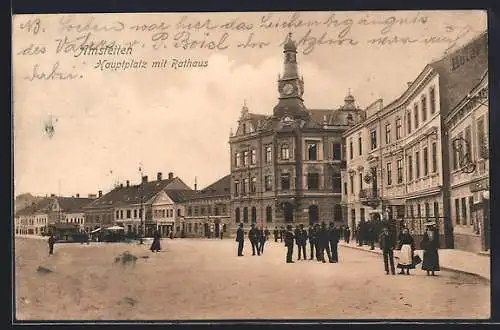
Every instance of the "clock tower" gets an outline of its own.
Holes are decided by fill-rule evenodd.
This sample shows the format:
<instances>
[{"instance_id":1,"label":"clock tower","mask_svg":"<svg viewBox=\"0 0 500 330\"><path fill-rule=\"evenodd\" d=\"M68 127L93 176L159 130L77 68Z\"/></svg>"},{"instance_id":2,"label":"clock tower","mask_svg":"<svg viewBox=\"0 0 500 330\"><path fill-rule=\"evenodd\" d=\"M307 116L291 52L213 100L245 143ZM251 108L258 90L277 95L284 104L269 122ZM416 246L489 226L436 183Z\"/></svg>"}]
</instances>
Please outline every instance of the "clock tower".
<instances>
[{"instance_id":1,"label":"clock tower","mask_svg":"<svg viewBox=\"0 0 500 330\"><path fill-rule=\"evenodd\" d=\"M291 34L290 32L284 44L284 68L283 75L279 77L278 82L279 102L275 107L273 113L276 118L291 117L295 119L301 118L303 119L307 118L309 114L304 106L302 97L304 90L304 83L302 78L299 78L297 62L297 50L296 43L291 38Z\"/></svg>"}]
</instances>

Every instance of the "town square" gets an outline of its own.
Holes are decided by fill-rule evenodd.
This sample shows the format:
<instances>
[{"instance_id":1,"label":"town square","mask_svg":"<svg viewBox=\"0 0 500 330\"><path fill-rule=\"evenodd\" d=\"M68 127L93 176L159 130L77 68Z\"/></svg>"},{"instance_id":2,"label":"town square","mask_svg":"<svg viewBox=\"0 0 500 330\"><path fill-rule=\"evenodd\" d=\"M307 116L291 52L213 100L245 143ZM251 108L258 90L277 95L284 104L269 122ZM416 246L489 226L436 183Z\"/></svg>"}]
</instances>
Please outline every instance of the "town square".
<instances>
[{"instance_id":1,"label":"town square","mask_svg":"<svg viewBox=\"0 0 500 330\"><path fill-rule=\"evenodd\" d=\"M103 53L88 45L86 57L58 55L57 67L72 63L83 72L66 82L37 78L17 79L15 119L15 189L13 218L15 319L20 320L111 320L350 319L488 319L490 315L490 196L488 76L488 35L483 11L401 13L269 13L240 13L237 18L250 30L261 19L261 33L260 51L235 42L227 31L226 49L187 49L163 32L152 33L153 45L137 41L149 32L140 15L120 14L112 24L128 28L127 37L138 39L117 47L128 52ZM175 29L192 37L210 26L210 35L228 28L227 13L176 15L171 13L151 15L149 28ZM185 65L169 72L164 65L109 71L90 67L87 61L166 63L166 58L186 58L184 50L201 65ZM39 17L29 22L58 28L77 40L82 25L85 14L60 19ZM410 34L413 45L385 45L379 36L397 32ZM338 38L352 40L351 44L324 41L337 28ZM313 50L307 47L311 33L323 33ZM97 31L108 37L122 38L115 28ZM17 59L18 68L29 70L32 63L26 58ZM456 38L435 39L431 33L457 33ZM262 23L269 20L283 22L275 26ZM13 40L28 41L25 34Z\"/></svg>"}]
</instances>

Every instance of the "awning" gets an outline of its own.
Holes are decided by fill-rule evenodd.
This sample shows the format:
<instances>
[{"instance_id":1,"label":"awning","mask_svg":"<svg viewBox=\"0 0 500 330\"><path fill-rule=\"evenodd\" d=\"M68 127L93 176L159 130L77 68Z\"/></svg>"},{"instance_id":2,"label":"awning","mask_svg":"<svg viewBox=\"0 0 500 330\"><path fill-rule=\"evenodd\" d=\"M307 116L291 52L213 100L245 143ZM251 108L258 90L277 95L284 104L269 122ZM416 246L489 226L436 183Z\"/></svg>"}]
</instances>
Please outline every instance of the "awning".
<instances>
[{"instance_id":1,"label":"awning","mask_svg":"<svg viewBox=\"0 0 500 330\"><path fill-rule=\"evenodd\" d=\"M98 228L94 230L89 233L95 233L101 231L102 228Z\"/></svg>"}]
</instances>

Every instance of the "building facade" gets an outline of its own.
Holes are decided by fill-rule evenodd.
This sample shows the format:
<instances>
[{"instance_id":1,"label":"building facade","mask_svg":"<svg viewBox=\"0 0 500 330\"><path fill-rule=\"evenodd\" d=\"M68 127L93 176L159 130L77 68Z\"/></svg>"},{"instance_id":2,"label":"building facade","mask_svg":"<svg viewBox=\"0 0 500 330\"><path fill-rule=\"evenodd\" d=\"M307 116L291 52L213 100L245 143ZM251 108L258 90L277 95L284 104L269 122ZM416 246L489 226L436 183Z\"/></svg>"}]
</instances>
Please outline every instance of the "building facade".
<instances>
[{"instance_id":1,"label":"building facade","mask_svg":"<svg viewBox=\"0 0 500 330\"><path fill-rule=\"evenodd\" d=\"M49 216L51 205L53 201L52 198L42 198L37 201L33 201L31 205L25 206L23 208L16 212L14 219L14 229L15 235L43 235L47 231L47 227L49 223Z\"/></svg>"},{"instance_id":2,"label":"building facade","mask_svg":"<svg viewBox=\"0 0 500 330\"><path fill-rule=\"evenodd\" d=\"M212 238L219 237L221 232L225 235L231 235L234 228L231 218L230 210L231 204L230 186L231 180L231 176L227 175L203 189L192 194L184 203L185 211L185 215L179 219L178 225L181 231L183 229L185 237L203 237Z\"/></svg>"},{"instance_id":3,"label":"building facade","mask_svg":"<svg viewBox=\"0 0 500 330\"><path fill-rule=\"evenodd\" d=\"M474 87L463 101L454 109L449 114L445 120L450 143L450 191L451 216L454 221L454 238L455 248L476 252L490 249L489 179L488 104L488 76L486 72L478 85Z\"/></svg>"},{"instance_id":4,"label":"building facade","mask_svg":"<svg viewBox=\"0 0 500 330\"><path fill-rule=\"evenodd\" d=\"M279 226L290 223L312 224L321 221L344 221L341 203L341 169L345 162L344 158L342 132L364 119L364 111L356 107L354 97L349 93L345 99L345 104L338 109L307 109L303 102L304 80L299 76L296 45L290 36L284 46L284 70L278 81L279 100L271 115L252 114L246 105L243 108L236 133L230 137L231 165L231 211L233 222L246 224L255 223L265 226Z\"/></svg>"}]
</instances>

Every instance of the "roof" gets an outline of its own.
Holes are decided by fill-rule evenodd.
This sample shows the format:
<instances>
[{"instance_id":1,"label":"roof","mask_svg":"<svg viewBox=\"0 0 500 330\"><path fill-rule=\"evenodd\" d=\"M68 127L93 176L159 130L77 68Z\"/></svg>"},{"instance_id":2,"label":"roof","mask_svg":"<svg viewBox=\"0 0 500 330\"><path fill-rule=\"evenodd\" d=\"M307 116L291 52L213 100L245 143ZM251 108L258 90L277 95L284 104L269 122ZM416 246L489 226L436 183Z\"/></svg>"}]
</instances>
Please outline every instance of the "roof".
<instances>
[{"instance_id":1,"label":"roof","mask_svg":"<svg viewBox=\"0 0 500 330\"><path fill-rule=\"evenodd\" d=\"M95 200L91 198L68 197L56 197L56 199L60 207L63 212L83 212L85 206L86 206Z\"/></svg>"},{"instance_id":2,"label":"roof","mask_svg":"<svg viewBox=\"0 0 500 330\"><path fill-rule=\"evenodd\" d=\"M38 212L48 212L53 200L52 198L43 198L37 202L32 202L34 203L30 205L23 208L16 213L16 216L23 215L30 215L34 214Z\"/></svg>"},{"instance_id":3,"label":"roof","mask_svg":"<svg viewBox=\"0 0 500 330\"><path fill-rule=\"evenodd\" d=\"M86 206L86 208L92 209L93 208L105 208L114 207L117 205L140 204L141 198L144 203L149 200L173 182L179 178L175 177L170 179L151 181L137 185L133 185L126 187L117 187L101 197Z\"/></svg>"},{"instance_id":4,"label":"roof","mask_svg":"<svg viewBox=\"0 0 500 330\"><path fill-rule=\"evenodd\" d=\"M167 195L176 203L181 203L189 199L197 193L196 191L192 190L166 190Z\"/></svg>"},{"instance_id":5,"label":"roof","mask_svg":"<svg viewBox=\"0 0 500 330\"><path fill-rule=\"evenodd\" d=\"M477 84L481 80L484 73L488 66L488 42L487 40L488 36L487 32L483 32L466 44L453 52L446 54L440 59L429 64L439 75L441 107L441 112L445 114L456 106Z\"/></svg>"},{"instance_id":6,"label":"roof","mask_svg":"<svg viewBox=\"0 0 500 330\"><path fill-rule=\"evenodd\" d=\"M203 189L198 191L194 194L193 194L189 200L201 199L205 198L218 197L222 196L230 198L230 193L231 175L226 175L220 179Z\"/></svg>"}]
</instances>

